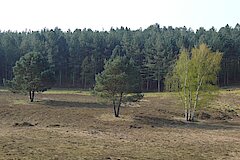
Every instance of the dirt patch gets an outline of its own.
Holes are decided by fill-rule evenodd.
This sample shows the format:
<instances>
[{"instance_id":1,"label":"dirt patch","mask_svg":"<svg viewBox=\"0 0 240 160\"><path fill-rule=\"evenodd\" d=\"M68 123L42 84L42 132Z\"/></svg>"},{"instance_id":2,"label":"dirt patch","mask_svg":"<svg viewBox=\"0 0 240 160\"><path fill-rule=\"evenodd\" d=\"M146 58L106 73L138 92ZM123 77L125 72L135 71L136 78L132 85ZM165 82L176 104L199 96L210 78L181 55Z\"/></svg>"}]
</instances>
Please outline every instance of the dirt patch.
<instances>
[{"instance_id":1,"label":"dirt patch","mask_svg":"<svg viewBox=\"0 0 240 160\"><path fill-rule=\"evenodd\" d=\"M96 118L99 119L97 120L104 121L116 122L119 121L132 122L134 121L132 117L128 115L120 115L119 117L115 117L112 113L106 113L108 114L103 114Z\"/></svg>"},{"instance_id":2,"label":"dirt patch","mask_svg":"<svg viewBox=\"0 0 240 160\"><path fill-rule=\"evenodd\" d=\"M196 116L199 116L197 117L204 120L211 119L212 118L211 114L205 111L203 111L199 113L200 114Z\"/></svg>"},{"instance_id":3,"label":"dirt patch","mask_svg":"<svg viewBox=\"0 0 240 160\"><path fill-rule=\"evenodd\" d=\"M28 122L24 122L22 123L16 123L12 126L17 127L32 127L38 124L32 124Z\"/></svg>"},{"instance_id":4,"label":"dirt patch","mask_svg":"<svg viewBox=\"0 0 240 160\"><path fill-rule=\"evenodd\" d=\"M59 124L51 124L49 125L45 126L47 127L61 127L61 125Z\"/></svg>"},{"instance_id":5,"label":"dirt patch","mask_svg":"<svg viewBox=\"0 0 240 160\"><path fill-rule=\"evenodd\" d=\"M142 127L142 126L135 124L131 125L129 127L131 130L132 128L141 129Z\"/></svg>"}]
</instances>

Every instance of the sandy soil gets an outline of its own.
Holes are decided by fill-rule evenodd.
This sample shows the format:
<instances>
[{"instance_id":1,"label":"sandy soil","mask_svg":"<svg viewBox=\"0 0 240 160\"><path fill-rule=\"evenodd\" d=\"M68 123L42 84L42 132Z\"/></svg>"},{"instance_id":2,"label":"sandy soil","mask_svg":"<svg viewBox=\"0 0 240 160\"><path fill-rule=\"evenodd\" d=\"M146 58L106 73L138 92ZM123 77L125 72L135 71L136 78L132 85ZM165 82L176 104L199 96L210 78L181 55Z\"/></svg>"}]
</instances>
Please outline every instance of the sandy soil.
<instances>
[{"instance_id":1,"label":"sandy soil","mask_svg":"<svg viewBox=\"0 0 240 160\"><path fill-rule=\"evenodd\" d=\"M240 121L237 116L230 119L210 119L200 120L194 123L186 123L182 117L183 111L175 97L171 96L161 96L144 98L141 102L134 104L122 107L120 112L121 116L120 118L113 117L111 105L106 103L98 98L91 96L86 96L78 94L37 94L35 103L28 102L27 96L0 91L0 159L57 159L62 160L71 159L138 159L142 160L151 159L182 159L186 160L195 159L218 159L235 160L240 159ZM218 112L209 114L216 116ZM235 99L240 100L238 95Z\"/></svg>"}]
</instances>

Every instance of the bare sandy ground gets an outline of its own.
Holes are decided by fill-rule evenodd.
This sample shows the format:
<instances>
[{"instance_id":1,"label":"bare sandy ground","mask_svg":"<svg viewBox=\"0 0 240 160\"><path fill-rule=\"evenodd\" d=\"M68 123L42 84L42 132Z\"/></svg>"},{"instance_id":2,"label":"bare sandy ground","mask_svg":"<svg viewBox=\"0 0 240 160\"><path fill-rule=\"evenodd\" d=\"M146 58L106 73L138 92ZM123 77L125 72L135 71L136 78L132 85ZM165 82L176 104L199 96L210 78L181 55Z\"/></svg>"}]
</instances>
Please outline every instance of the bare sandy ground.
<instances>
[{"instance_id":1,"label":"bare sandy ground","mask_svg":"<svg viewBox=\"0 0 240 160\"><path fill-rule=\"evenodd\" d=\"M235 160L240 159L240 121L238 117L234 117L231 119L214 119L202 120L192 123L186 123L182 117L183 109L179 107L179 103L173 96L164 96L148 97L136 104L125 106L121 108L121 117L117 118L113 117L111 105L104 102L93 96L86 96L78 94L37 94L36 102L32 103L28 102L27 96L14 94L7 92L0 92L0 159L57 159L61 160L72 159L135 159L182 159L186 160L195 159L218 159ZM235 99L240 100L238 94ZM210 113L215 116L218 113Z\"/></svg>"}]
</instances>

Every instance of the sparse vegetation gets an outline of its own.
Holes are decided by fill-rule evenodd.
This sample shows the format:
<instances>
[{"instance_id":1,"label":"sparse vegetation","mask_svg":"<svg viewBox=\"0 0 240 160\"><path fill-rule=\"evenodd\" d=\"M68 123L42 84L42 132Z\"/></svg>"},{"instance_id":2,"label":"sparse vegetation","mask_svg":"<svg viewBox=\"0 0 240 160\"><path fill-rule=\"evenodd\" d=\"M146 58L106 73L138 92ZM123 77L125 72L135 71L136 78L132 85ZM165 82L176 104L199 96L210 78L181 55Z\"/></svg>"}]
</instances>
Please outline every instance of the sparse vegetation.
<instances>
[{"instance_id":1,"label":"sparse vegetation","mask_svg":"<svg viewBox=\"0 0 240 160\"><path fill-rule=\"evenodd\" d=\"M5 159L111 159L177 159L181 160L200 159L238 159L240 155L239 148L240 137L239 133L240 129L240 117L224 109L232 106L239 115L239 105L240 97L239 90L227 89L221 90L209 106L202 106L197 112L198 121L193 123L185 122L183 118L184 112L177 97L177 93L145 93L143 100L129 105L122 108L122 117L116 118L111 113L112 108L110 103L100 104L97 97L87 94L90 92L80 92L60 89L56 90L50 90L43 93L37 93L36 101L32 103L22 100L26 96L9 92L2 89L0 92L0 136L0 158ZM207 113L211 118L201 120L201 112ZM224 119L223 114L227 115Z\"/></svg>"}]
</instances>

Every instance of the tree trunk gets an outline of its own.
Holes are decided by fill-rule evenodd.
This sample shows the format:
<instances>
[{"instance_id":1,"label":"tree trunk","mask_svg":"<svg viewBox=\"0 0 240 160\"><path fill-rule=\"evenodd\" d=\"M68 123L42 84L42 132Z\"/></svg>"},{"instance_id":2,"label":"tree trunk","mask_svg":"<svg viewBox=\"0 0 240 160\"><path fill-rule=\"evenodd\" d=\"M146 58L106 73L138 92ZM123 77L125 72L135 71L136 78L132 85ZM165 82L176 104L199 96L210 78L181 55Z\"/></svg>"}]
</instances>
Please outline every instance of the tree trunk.
<instances>
[{"instance_id":1,"label":"tree trunk","mask_svg":"<svg viewBox=\"0 0 240 160\"><path fill-rule=\"evenodd\" d=\"M160 86L161 84L160 83L161 81L159 76L158 79L158 92L162 91L161 90Z\"/></svg>"},{"instance_id":2,"label":"tree trunk","mask_svg":"<svg viewBox=\"0 0 240 160\"><path fill-rule=\"evenodd\" d=\"M188 113L189 112L187 106L185 109L185 119L187 122L189 118Z\"/></svg>"},{"instance_id":3,"label":"tree trunk","mask_svg":"<svg viewBox=\"0 0 240 160\"><path fill-rule=\"evenodd\" d=\"M234 70L233 75L234 73L233 78L234 82L238 81L237 80L238 66L237 68L236 62L235 60L233 66Z\"/></svg>"},{"instance_id":4,"label":"tree trunk","mask_svg":"<svg viewBox=\"0 0 240 160\"><path fill-rule=\"evenodd\" d=\"M224 74L223 78L224 76L223 81L223 85L226 86L226 72L224 70Z\"/></svg>"},{"instance_id":5,"label":"tree trunk","mask_svg":"<svg viewBox=\"0 0 240 160\"><path fill-rule=\"evenodd\" d=\"M191 109L193 108L189 108L188 111L188 120L186 121L191 121L192 117L192 116L191 112L192 114Z\"/></svg>"},{"instance_id":6,"label":"tree trunk","mask_svg":"<svg viewBox=\"0 0 240 160\"><path fill-rule=\"evenodd\" d=\"M194 104L191 115L191 121L194 121L196 108L198 103L199 95L199 91L202 85L203 77L201 78L196 91L195 99Z\"/></svg>"},{"instance_id":7,"label":"tree trunk","mask_svg":"<svg viewBox=\"0 0 240 160\"><path fill-rule=\"evenodd\" d=\"M122 102L123 92L122 94L121 92L120 97L117 110L117 116L115 117L119 117L121 104Z\"/></svg>"},{"instance_id":8,"label":"tree trunk","mask_svg":"<svg viewBox=\"0 0 240 160\"><path fill-rule=\"evenodd\" d=\"M227 71L226 62L224 62L224 70L223 68L224 72L224 76L223 74L224 80L223 78L224 83L223 81L225 87L227 83L226 82L226 77Z\"/></svg>"},{"instance_id":9,"label":"tree trunk","mask_svg":"<svg viewBox=\"0 0 240 160\"><path fill-rule=\"evenodd\" d=\"M30 90L29 92L29 96L30 102L32 99L32 94Z\"/></svg>"},{"instance_id":10,"label":"tree trunk","mask_svg":"<svg viewBox=\"0 0 240 160\"><path fill-rule=\"evenodd\" d=\"M32 91L32 102L33 102L35 95L35 91Z\"/></svg>"},{"instance_id":11,"label":"tree trunk","mask_svg":"<svg viewBox=\"0 0 240 160\"><path fill-rule=\"evenodd\" d=\"M62 84L62 71L60 69L59 74L59 86L63 85Z\"/></svg>"},{"instance_id":12,"label":"tree trunk","mask_svg":"<svg viewBox=\"0 0 240 160\"><path fill-rule=\"evenodd\" d=\"M186 74L184 82L184 102L185 114L185 118L187 122L188 120L188 116L189 118L188 114L188 110L187 99L186 87L187 87L188 71L187 68L185 74Z\"/></svg>"},{"instance_id":13,"label":"tree trunk","mask_svg":"<svg viewBox=\"0 0 240 160\"><path fill-rule=\"evenodd\" d=\"M240 80L239 77L240 73L239 75L240 69L240 64L239 66L240 62L240 56L238 59L238 65L237 69L238 67L237 77L237 81L239 81Z\"/></svg>"},{"instance_id":14,"label":"tree trunk","mask_svg":"<svg viewBox=\"0 0 240 160\"><path fill-rule=\"evenodd\" d=\"M83 88L84 86L84 75L82 75L81 80L81 84Z\"/></svg>"},{"instance_id":15,"label":"tree trunk","mask_svg":"<svg viewBox=\"0 0 240 160\"><path fill-rule=\"evenodd\" d=\"M8 68L6 63L5 70L5 77L7 81L8 79Z\"/></svg>"},{"instance_id":16,"label":"tree trunk","mask_svg":"<svg viewBox=\"0 0 240 160\"><path fill-rule=\"evenodd\" d=\"M35 91L30 91L30 101L33 102L35 94Z\"/></svg>"},{"instance_id":17,"label":"tree trunk","mask_svg":"<svg viewBox=\"0 0 240 160\"><path fill-rule=\"evenodd\" d=\"M229 77L228 70L226 75L227 77L226 76L227 83L226 81L228 87L229 82Z\"/></svg>"},{"instance_id":18,"label":"tree trunk","mask_svg":"<svg viewBox=\"0 0 240 160\"><path fill-rule=\"evenodd\" d=\"M186 106L185 111L185 120L188 121L189 121L189 116L190 118L189 112L190 114L188 106Z\"/></svg>"},{"instance_id":19,"label":"tree trunk","mask_svg":"<svg viewBox=\"0 0 240 160\"><path fill-rule=\"evenodd\" d=\"M72 84L74 88L75 85L75 72L73 72L72 75Z\"/></svg>"},{"instance_id":20,"label":"tree trunk","mask_svg":"<svg viewBox=\"0 0 240 160\"><path fill-rule=\"evenodd\" d=\"M119 117L120 106L117 106L117 108L116 112L115 117Z\"/></svg>"},{"instance_id":21,"label":"tree trunk","mask_svg":"<svg viewBox=\"0 0 240 160\"><path fill-rule=\"evenodd\" d=\"M84 78L84 89L86 89L86 85L87 81L86 80L86 75Z\"/></svg>"},{"instance_id":22,"label":"tree trunk","mask_svg":"<svg viewBox=\"0 0 240 160\"><path fill-rule=\"evenodd\" d=\"M115 117L119 117L117 115L116 106L115 97L113 100L113 105L114 113Z\"/></svg>"},{"instance_id":23,"label":"tree trunk","mask_svg":"<svg viewBox=\"0 0 240 160\"><path fill-rule=\"evenodd\" d=\"M147 79L147 83L146 88L147 92L149 89L149 79Z\"/></svg>"},{"instance_id":24,"label":"tree trunk","mask_svg":"<svg viewBox=\"0 0 240 160\"><path fill-rule=\"evenodd\" d=\"M114 113L115 117L119 117L119 116L116 109L116 105L114 105Z\"/></svg>"},{"instance_id":25,"label":"tree trunk","mask_svg":"<svg viewBox=\"0 0 240 160\"><path fill-rule=\"evenodd\" d=\"M187 91L189 92L188 97L189 95L188 105L188 109L187 107L188 112L187 115L188 113L187 117L187 121L190 121L191 119L191 115L192 101L192 95L190 89Z\"/></svg>"}]
</instances>

